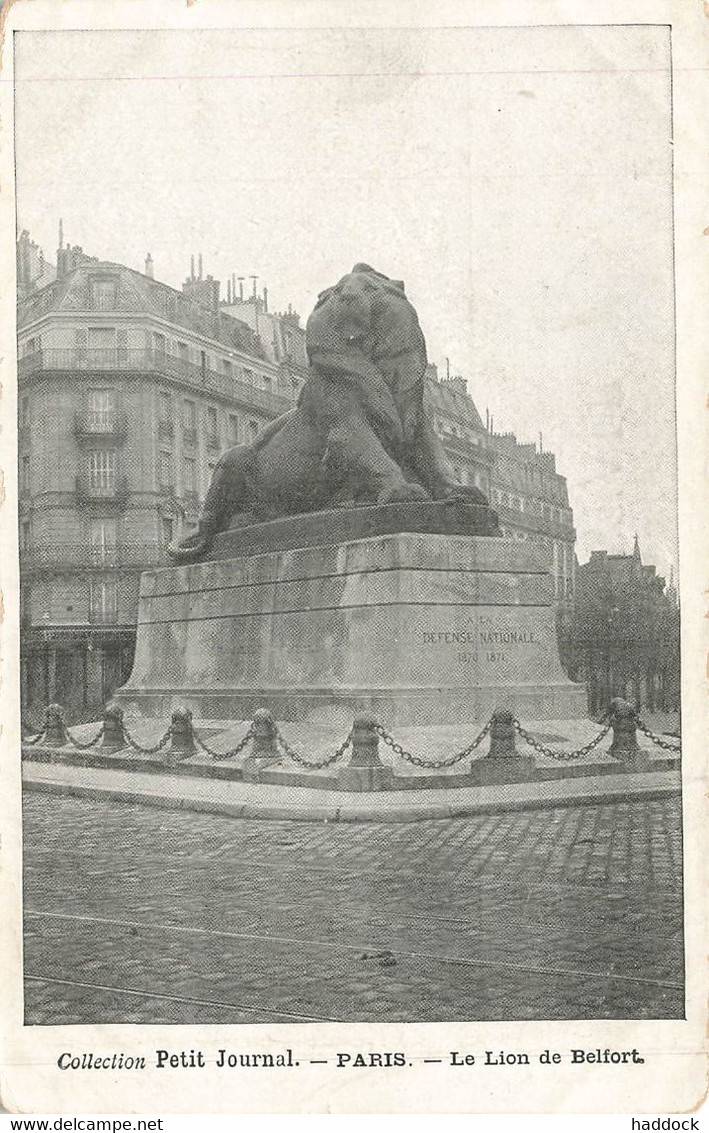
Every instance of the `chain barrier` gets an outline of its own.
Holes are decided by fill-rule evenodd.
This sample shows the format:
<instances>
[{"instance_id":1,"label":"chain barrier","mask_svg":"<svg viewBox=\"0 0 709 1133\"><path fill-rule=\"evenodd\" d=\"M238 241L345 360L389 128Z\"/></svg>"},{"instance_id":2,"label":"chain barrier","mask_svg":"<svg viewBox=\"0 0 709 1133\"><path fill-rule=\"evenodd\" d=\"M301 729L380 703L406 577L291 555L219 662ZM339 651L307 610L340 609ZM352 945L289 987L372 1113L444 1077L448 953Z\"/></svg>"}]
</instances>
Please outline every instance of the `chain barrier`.
<instances>
[{"instance_id":1,"label":"chain barrier","mask_svg":"<svg viewBox=\"0 0 709 1133\"><path fill-rule=\"evenodd\" d=\"M236 746L224 752L218 752L206 744L195 730L193 730L193 735L196 745L209 755L213 759L217 761L224 761L235 757L241 753L254 736L254 726L252 723L246 733Z\"/></svg>"},{"instance_id":2,"label":"chain barrier","mask_svg":"<svg viewBox=\"0 0 709 1133\"><path fill-rule=\"evenodd\" d=\"M608 722L594 739L579 749L568 751L549 748L538 741L525 729L518 720L514 717L513 726L523 740L538 753L561 762L568 762L576 760L589 753L598 746L611 730L612 724Z\"/></svg>"},{"instance_id":3,"label":"chain barrier","mask_svg":"<svg viewBox=\"0 0 709 1133\"><path fill-rule=\"evenodd\" d=\"M105 729L103 724L94 738L86 743L81 742L76 739L65 724L64 728L69 741L74 747L80 750L89 750L95 746L103 736Z\"/></svg>"},{"instance_id":4,"label":"chain barrier","mask_svg":"<svg viewBox=\"0 0 709 1133\"><path fill-rule=\"evenodd\" d=\"M318 762L312 762L303 758L293 749L275 725L275 737L277 745L285 755L301 766L311 770L320 770L332 764L342 757L352 742L353 730L351 730L343 742L333 754Z\"/></svg>"},{"instance_id":5,"label":"chain barrier","mask_svg":"<svg viewBox=\"0 0 709 1133\"><path fill-rule=\"evenodd\" d=\"M123 721L123 730L125 738L130 746L142 754L148 755L155 754L163 749L171 738L171 730L169 727L158 743L152 746L143 746L132 736Z\"/></svg>"},{"instance_id":6,"label":"chain barrier","mask_svg":"<svg viewBox=\"0 0 709 1133\"><path fill-rule=\"evenodd\" d=\"M681 737L673 737L672 740L666 738L662 738L653 732L638 718L636 722L637 727L654 743L661 748L665 750L677 753L681 751Z\"/></svg>"},{"instance_id":7,"label":"chain barrier","mask_svg":"<svg viewBox=\"0 0 709 1133\"><path fill-rule=\"evenodd\" d=\"M451 767L470 756L490 731L493 722L491 718L471 743L459 752L443 759L425 759L410 752L399 743L380 725L376 724L375 731L386 746L406 761L421 768L438 770ZM607 711L599 722L602 730L591 741L580 748L568 751L551 748L542 743L523 727L516 717L511 722L519 737L536 752L559 762L572 762L592 752L605 738L612 729L612 715ZM291 745L275 725L274 738L279 751L298 765L309 770L321 770L340 760L352 743L354 728L350 731L341 745L330 755L317 762L304 759ZM225 761L237 757L254 738L255 728L253 722L243 737L235 746L222 753L209 746L193 729L195 745L216 761ZM144 745L137 741L123 722L123 733L129 746L143 755L157 754L166 746L172 736L170 727L155 745ZM678 737L665 738L657 735L637 717L636 725L650 741L666 751L680 753L682 740ZM96 746L105 734L105 724L101 725L96 735L88 742L80 742L64 724L67 739L77 750L88 750ZM47 735L46 722L41 732L22 741L30 746L39 744Z\"/></svg>"},{"instance_id":8,"label":"chain barrier","mask_svg":"<svg viewBox=\"0 0 709 1133\"><path fill-rule=\"evenodd\" d=\"M384 743L393 751L408 762L423 768L440 769L451 767L467 757L476 749L488 733L493 720L489 720L475 739L466 748L450 757L439 760L426 760L406 750L401 744L397 743L389 733L380 725L376 725L376 731Z\"/></svg>"}]
</instances>

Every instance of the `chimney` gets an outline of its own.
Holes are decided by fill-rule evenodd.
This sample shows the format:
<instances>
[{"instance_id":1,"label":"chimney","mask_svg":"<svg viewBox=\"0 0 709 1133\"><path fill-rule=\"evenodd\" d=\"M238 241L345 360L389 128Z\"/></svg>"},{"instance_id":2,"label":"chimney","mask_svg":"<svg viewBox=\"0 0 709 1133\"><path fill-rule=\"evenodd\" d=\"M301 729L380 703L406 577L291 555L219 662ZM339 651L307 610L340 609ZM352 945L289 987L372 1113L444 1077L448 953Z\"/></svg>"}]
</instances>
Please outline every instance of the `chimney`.
<instances>
[{"instance_id":1,"label":"chimney","mask_svg":"<svg viewBox=\"0 0 709 1133\"><path fill-rule=\"evenodd\" d=\"M145 261L145 272L144 274L150 278L154 278L154 268L152 255L148 251Z\"/></svg>"},{"instance_id":2,"label":"chimney","mask_svg":"<svg viewBox=\"0 0 709 1133\"><path fill-rule=\"evenodd\" d=\"M263 294L264 312L268 314L268 289L265 285L263 289Z\"/></svg>"},{"instance_id":3,"label":"chimney","mask_svg":"<svg viewBox=\"0 0 709 1133\"><path fill-rule=\"evenodd\" d=\"M252 279L253 289L253 299L255 300L257 297L257 285L258 275L251 275L250 278Z\"/></svg>"},{"instance_id":4,"label":"chimney","mask_svg":"<svg viewBox=\"0 0 709 1133\"><path fill-rule=\"evenodd\" d=\"M489 433L490 430L490 417L489 408L486 408L486 428Z\"/></svg>"},{"instance_id":5,"label":"chimney","mask_svg":"<svg viewBox=\"0 0 709 1133\"><path fill-rule=\"evenodd\" d=\"M231 306L232 300L231 281L228 277L227 282L227 304Z\"/></svg>"},{"instance_id":6,"label":"chimney","mask_svg":"<svg viewBox=\"0 0 709 1133\"><path fill-rule=\"evenodd\" d=\"M543 438L541 430L539 433L539 450L540 454L542 454L544 450L543 449Z\"/></svg>"},{"instance_id":7,"label":"chimney","mask_svg":"<svg viewBox=\"0 0 709 1133\"><path fill-rule=\"evenodd\" d=\"M244 298L243 285L244 281L244 277L239 277L239 298L242 303Z\"/></svg>"},{"instance_id":8,"label":"chimney","mask_svg":"<svg viewBox=\"0 0 709 1133\"><path fill-rule=\"evenodd\" d=\"M194 255L191 256L190 278L191 282L195 280L195 262Z\"/></svg>"},{"instance_id":9,"label":"chimney","mask_svg":"<svg viewBox=\"0 0 709 1133\"><path fill-rule=\"evenodd\" d=\"M202 254L200 251L198 258L198 279L201 281L203 277L203 261Z\"/></svg>"},{"instance_id":10,"label":"chimney","mask_svg":"<svg viewBox=\"0 0 709 1133\"><path fill-rule=\"evenodd\" d=\"M60 251L63 249L63 221L60 217L59 222L58 247Z\"/></svg>"},{"instance_id":11,"label":"chimney","mask_svg":"<svg viewBox=\"0 0 709 1133\"><path fill-rule=\"evenodd\" d=\"M236 303L236 277L235 273L232 273L231 279L232 299L232 303Z\"/></svg>"}]
</instances>

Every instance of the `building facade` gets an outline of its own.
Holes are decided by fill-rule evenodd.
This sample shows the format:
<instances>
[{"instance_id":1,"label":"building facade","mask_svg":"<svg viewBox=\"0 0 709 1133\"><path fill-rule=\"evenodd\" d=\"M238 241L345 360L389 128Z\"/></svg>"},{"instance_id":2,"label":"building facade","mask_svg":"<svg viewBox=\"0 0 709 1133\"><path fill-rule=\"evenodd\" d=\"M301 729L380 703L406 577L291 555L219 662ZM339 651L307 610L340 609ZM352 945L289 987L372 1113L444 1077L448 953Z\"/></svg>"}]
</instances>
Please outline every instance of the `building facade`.
<instances>
[{"instance_id":1,"label":"building facade","mask_svg":"<svg viewBox=\"0 0 709 1133\"><path fill-rule=\"evenodd\" d=\"M576 559L574 551L576 536L565 477L557 473L554 454L537 450L537 445L519 443L513 433L496 433L487 419L484 424L461 376L439 380L434 366L429 366L426 387L427 405L459 481L480 488L498 512L503 535L514 540L530 543L541 551L554 578L554 590L560 618L568 618L574 599Z\"/></svg>"},{"instance_id":2,"label":"building facade","mask_svg":"<svg viewBox=\"0 0 709 1133\"><path fill-rule=\"evenodd\" d=\"M218 456L226 447L255 439L264 424L293 406L307 373L304 331L295 312L269 313L266 294L244 299L230 280L226 303L220 299L220 283L193 264L180 292L156 280L150 255L142 272L97 259L60 241L54 280L29 276L18 303L18 364L22 697L31 717L53 699L63 703L73 718L92 717L131 673L140 571L166 562L165 546L194 526ZM430 366L425 391L427 406L461 483L478 485L497 509L505 536L541 547L553 574L560 618L569 610L574 594L574 527L565 481L556 471L554 457L484 425L462 379L440 380Z\"/></svg>"},{"instance_id":3,"label":"building facade","mask_svg":"<svg viewBox=\"0 0 709 1133\"><path fill-rule=\"evenodd\" d=\"M622 697L649 711L674 712L680 708L680 614L676 590L672 581L666 587L665 579L657 574L655 566L643 564L637 535L632 555L610 554L605 550L593 551L588 562L578 567L576 600L565 649L572 678L587 683L589 710L593 715L605 711L613 697Z\"/></svg>"},{"instance_id":4,"label":"building facade","mask_svg":"<svg viewBox=\"0 0 709 1133\"><path fill-rule=\"evenodd\" d=\"M21 573L22 701L31 712L56 699L78 717L92 714L130 674L140 572L165 560L165 546L195 522L220 450L255 438L263 424L292 406L301 381L288 361L270 362L251 327L220 310L219 287L188 278L182 293L154 280L149 260L143 273L85 256L80 249L59 248L55 281L26 289L18 306L19 506Z\"/></svg>"}]
</instances>

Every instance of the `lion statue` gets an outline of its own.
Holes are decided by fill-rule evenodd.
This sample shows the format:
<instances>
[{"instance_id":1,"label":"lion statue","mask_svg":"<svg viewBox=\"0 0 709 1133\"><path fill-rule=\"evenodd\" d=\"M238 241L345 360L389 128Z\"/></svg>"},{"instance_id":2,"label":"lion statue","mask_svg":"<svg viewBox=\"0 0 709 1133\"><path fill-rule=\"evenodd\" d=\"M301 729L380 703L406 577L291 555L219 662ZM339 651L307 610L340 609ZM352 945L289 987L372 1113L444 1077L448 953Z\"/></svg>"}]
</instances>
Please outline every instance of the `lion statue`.
<instances>
[{"instance_id":1,"label":"lion statue","mask_svg":"<svg viewBox=\"0 0 709 1133\"><path fill-rule=\"evenodd\" d=\"M216 466L196 531L168 551L177 563L193 562L205 556L218 532L279 517L337 507L461 496L476 504L488 505L486 497L475 488L460 486L424 407L424 376L427 364L426 344L415 310L406 297L403 281L389 279L366 264L358 264L334 286L321 293L306 326L306 346L310 368L296 407L270 423L253 443L227 449Z\"/></svg>"}]
</instances>

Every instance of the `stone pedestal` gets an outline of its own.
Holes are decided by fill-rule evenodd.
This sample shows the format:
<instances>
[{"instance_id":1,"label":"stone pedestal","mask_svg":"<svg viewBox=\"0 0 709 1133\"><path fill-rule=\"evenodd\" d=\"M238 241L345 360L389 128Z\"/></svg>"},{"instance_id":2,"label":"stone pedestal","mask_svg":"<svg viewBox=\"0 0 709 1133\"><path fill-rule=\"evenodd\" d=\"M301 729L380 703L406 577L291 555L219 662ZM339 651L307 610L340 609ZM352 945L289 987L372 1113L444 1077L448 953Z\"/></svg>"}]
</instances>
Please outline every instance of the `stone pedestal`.
<instances>
[{"instance_id":1,"label":"stone pedestal","mask_svg":"<svg viewBox=\"0 0 709 1133\"><path fill-rule=\"evenodd\" d=\"M281 521L219 536L213 561L143 573L134 668L129 681L114 697L125 709L168 718L174 705L186 705L200 718L251 719L258 708L267 707L277 720L308 720L349 728L355 715L370 713L386 725L484 722L499 705L510 708L521 720L585 716L585 689L564 677L558 655L551 576L537 553L524 544L489 536L456 533L452 522L443 533L431 531L437 505L428 504L421 510L423 531L377 533L377 515L370 515L366 536L338 541L347 523L365 524L363 517L331 512L307 517L299 538L316 538L318 545L262 550L278 536L267 529L279 526L292 542L293 521ZM355 510L384 515L384 527L393 523L386 507ZM407 505L409 526L416 526L415 505ZM440 506L444 518L458 513Z\"/></svg>"}]
</instances>

